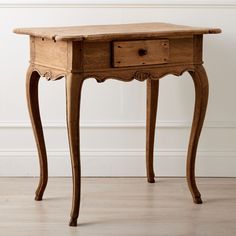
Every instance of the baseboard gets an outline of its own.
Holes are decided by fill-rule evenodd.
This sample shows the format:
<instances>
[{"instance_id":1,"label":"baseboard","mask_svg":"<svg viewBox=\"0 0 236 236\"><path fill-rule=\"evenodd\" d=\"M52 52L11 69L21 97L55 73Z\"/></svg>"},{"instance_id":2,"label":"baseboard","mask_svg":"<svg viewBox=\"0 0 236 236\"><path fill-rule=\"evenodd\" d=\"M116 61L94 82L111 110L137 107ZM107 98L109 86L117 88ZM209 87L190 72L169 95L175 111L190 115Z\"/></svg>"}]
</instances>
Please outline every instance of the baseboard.
<instances>
[{"instance_id":1,"label":"baseboard","mask_svg":"<svg viewBox=\"0 0 236 236\"><path fill-rule=\"evenodd\" d=\"M92 151L82 151L81 155L82 169L82 176L145 176L145 155L144 150L94 150ZM198 152L196 168L196 175L200 177L236 177L236 150L229 151L225 150L219 151L206 150ZM16 151L6 150L0 150L0 176L38 176L39 173L37 151L33 150L20 150ZM155 153L155 171L157 176L175 176L180 177L185 176L186 150L161 150ZM67 150L52 150L48 152L49 168L49 176L71 176L71 171L69 153Z\"/></svg>"}]
</instances>

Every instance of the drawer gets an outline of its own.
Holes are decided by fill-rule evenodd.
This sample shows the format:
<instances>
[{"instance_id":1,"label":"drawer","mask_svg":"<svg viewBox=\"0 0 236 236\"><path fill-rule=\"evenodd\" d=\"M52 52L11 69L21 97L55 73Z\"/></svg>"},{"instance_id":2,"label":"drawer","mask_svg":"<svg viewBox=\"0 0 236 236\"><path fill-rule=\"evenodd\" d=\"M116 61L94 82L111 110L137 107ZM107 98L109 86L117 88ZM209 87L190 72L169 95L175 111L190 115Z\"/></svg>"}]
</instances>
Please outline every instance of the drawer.
<instances>
[{"instance_id":1,"label":"drawer","mask_svg":"<svg viewBox=\"0 0 236 236\"><path fill-rule=\"evenodd\" d=\"M117 41L113 42L113 67L126 67L131 66L150 65L163 64L168 62L169 56L169 40L165 39L161 39L163 40L148 40L126 41Z\"/></svg>"}]
</instances>

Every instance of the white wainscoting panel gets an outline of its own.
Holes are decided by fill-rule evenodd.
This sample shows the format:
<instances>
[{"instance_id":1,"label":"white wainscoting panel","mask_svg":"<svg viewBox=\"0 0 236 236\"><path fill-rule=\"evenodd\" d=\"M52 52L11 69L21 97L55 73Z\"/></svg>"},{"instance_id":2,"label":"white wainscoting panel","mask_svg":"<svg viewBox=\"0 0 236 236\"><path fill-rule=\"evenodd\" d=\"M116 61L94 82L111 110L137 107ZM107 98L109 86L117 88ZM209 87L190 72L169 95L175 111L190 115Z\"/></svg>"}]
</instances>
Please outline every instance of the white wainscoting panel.
<instances>
[{"instance_id":1,"label":"white wainscoting panel","mask_svg":"<svg viewBox=\"0 0 236 236\"><path fill-rule=\"evenodd\" d=\"M86 0L88 1L64 0L45 1L33 0L10 0L0 2L0 52L1 77L0 96L0 176L37 176L39 172L38 165L37 153L27 111L25 95L25 73L28 65L29 55L29 41L27 36L13 34L12 30L17 27L58 26L142 22L168 22L198 26L222 27L223 34L204 36L204 58L210 84L210 92L209 105L205 124L199 145L196 172L198 176L236 176L236 110L235 105L236 95L235 91L236 81L234 72L236 49L235 45L236 37L236 30L232 22L236 22L236 1L183 1L179 0L165 1L152 0L106 1ZM135 81L127 83L112 80L98 85L95 80L88 80L84 86L82 98L81 118L82 122L81 128L82 174L86 176L145 176L145 83ZM185 176L185 162L194 102L194 89L190 76L185 73L182 77L168 76L160 82L160 92L157 130L155 148L155 164L156 174L160 176ZM71 176L65 119L65 97L64 80L49 82L42 79L40 86L40 99L42 118L45 128L45 136L48 150L49 172L50 176Z\"/></svg>"}]
</instances>

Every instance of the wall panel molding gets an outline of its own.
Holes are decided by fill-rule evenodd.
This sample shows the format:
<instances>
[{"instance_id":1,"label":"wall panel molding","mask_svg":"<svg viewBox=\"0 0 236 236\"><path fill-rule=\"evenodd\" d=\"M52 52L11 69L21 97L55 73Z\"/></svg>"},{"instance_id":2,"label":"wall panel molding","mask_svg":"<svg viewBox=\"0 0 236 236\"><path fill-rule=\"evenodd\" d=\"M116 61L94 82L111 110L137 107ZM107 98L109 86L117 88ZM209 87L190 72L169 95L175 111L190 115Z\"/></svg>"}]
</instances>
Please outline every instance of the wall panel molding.
<instances>
[{"instance_id":1,"label":"wall panel molding","mask_svg":"<svg viewBox=\"0 0 236 236\"><path fill-rule=\"evenodd\" d=\"M113 129L120 128L145 128L145 122L134 121L128 122L127 121L121 122L102 122L98 121L100 122L81 123L80 127L83 128L115 128ZM190 128L191 126L191 122L185 121L157 121L157 127L162 128ZM204 128L226 128L235 129L236 127L236 121L217 121L213 122L205 122L204 124ZM2 122L4 121L0 122L0 129L7 129L16 128L26 129L31 128L31 124L28 122ZM59 129L66 128L66 122L45 122L47 123L43 123L43 127L46 128L54 128Z\"/></svg>"},{"instance_id":2,"label":"wall panel molding","mask_svg":"<svg viewBox=\"0 0 236 236\"><path fill-rule=\"evenodd\" d=\"M131 150L114 149L110 150L81 150L82 174L84 176L145 176L145 154L144 150L136 149ZM236 173L235 164L236 166L236 150L226 151L228 150L199 150L197 159L196 174L200 177L235 177ZM0 168L0 176L38 176L39 170L38 158L36 150L23 150L0 150L0 159L1 163ZM154 153L155 157L155 169L158 176L176 176L181 177L185 176L186 150L169 150L160 150ZM71 176L71 171L69 154L68 150L48 150L49 170L49 176ZM225 168L221 168L223 164Z\"/></svg>"},{"instance_id":3,"label":"wall panel molding","mask_svg":"<svg viewBox=\"0 0 236 236\"><path fill-rule=\"evenodd\" d=\"M9 1L4 0L0 0L0 7L87 7L97 8L103 7L101 8L108 7L126 7L124 8L130 7L134 8L145 7L178 7L182 8L187 7L205 7L203 8L212 7L236 7L236 1L234 0L229 1L217 0L198 1L196 0L151 0L115 0L111 1L107 0L7 0Z\"/></svg>"}]
</instances>

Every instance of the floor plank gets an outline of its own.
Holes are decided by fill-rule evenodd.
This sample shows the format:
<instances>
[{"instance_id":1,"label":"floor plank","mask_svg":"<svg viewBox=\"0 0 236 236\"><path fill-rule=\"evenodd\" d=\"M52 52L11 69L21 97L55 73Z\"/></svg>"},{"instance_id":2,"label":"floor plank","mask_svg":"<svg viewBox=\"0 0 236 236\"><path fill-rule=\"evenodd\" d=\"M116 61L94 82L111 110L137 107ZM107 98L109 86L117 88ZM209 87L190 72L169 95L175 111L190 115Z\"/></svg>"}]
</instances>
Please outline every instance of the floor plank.
<instances>
[{"instance_id":1,"label":"floor plank","mask_svg":"<svg viewBox=\"0 0 236 236\"><path fill-rule=\"evenodd\" d=\"M82 178L82 201L79 221L79 226L75 228L68 226L71 203L71 192L72 186L70 178L51 178L45 193L45 197L43 201L39 202L34 201L34 191L37 185L38 178L0 178L0 235L9 236L42 236L46 235L67 236L73 235L88 236L92 235L97 236L153 236L151 235L160 236L185 236L199 235L201 236L236 235L236 178L201 178L197 180L203 197L204 204L200 205L193 204L184 178L158 178L155 184L148 184L144 178Z\"/></svg>"}]
</instances>

